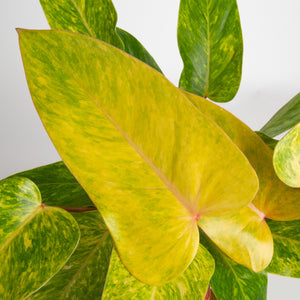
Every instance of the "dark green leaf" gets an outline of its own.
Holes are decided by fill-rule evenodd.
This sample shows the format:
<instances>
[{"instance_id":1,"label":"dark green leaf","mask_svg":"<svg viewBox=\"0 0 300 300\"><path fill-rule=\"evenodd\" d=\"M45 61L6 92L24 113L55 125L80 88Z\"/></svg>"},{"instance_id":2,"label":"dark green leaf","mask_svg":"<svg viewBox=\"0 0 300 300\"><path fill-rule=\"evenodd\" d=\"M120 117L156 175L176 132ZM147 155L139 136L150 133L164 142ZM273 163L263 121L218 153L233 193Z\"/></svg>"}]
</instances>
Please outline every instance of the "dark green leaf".
<instances>
[{"instance_id":1,"label":"dark green leaf","mask_svg":"<svg viewBox=\"0 0 300 300\"><path fill-rule=\"evenodd\" d=\"M278 142L278 140L274 139L273 139L267 135L262 132L258 131L256 131L256 134L270 147L273 151L275 147Z\"/></svg>"},{"instance_id":2,"label":"dark green leaf","mask_svg":"<svg viewBox=\"0 0 300 300\"><path fill-rule=\"evenodd\" d=\"M12 176L13 177L18 176L22 176L31 179L38 187L41 193L42 197L44 203L51 206L77 206L79 207L94 206L92 202L86 193L62 161L55 163L22 172Z\"/></svg>"},{"instance_id":3,"label":"dark green leaf","mask_svg":"<svg viewBox=\"0 0 300 300\"><path fill-rule=\"evenodd\" d=\"M178 30L178 42L180 53L184 63L184 68L181 75L179 86L181 88L198 95L219 102L226 102L231 100L237 92L240 84L242 68L243 44L238 8L235 0L181 0L179 13Z\"/></svg>"},{"instance_id":4,"label":"dark green leaf","mask_svg":"<svg viewBox=\"0 0 300 300\"><path fill-rule=\"evenodd\" d=\"M271 263L267 269L268 272L286 276L300 278L300 220L283 222L270 220L266 220L272 232L273 237L274 241L274 254Z\"/></svg>"},{"instance_id":5,"label":"dark green leaf","mask_svg":"<svg viewBox=\"0 0 300 300\"><path fill-rule=\"evenodd\" d=\"M267 291L267 276L266 272L256 273L243 266L236 263L226 255L212 242L209 239L202 231L200 238L201 242L209 251L215 259L215 272L211 280L211 286L218 300L231 300L235 299L242 300L265 300Z\"/></svg>"},{"instance_id":6,"label":"dark green leaf","mask_svg":"<svg viewBox=\"0 0 300 300\"><path fill-rule=\"evenodd\" d=\"M101 299L111 255L113 244L112 239L98 211L90 212L76 214L72 214L78 223L81 233L81 237L80 242L75 252L63 268L43 287L28 299L50 300L49 299L95 299Z\"/></svg>"},{"instance_id":7,"label":"dark green leaf","mask_svg":"<svg viewBox=\"0 0 300 300\"><path fill-rule=\"evenodd\" d=\"M261 129L260 131L266 134L271 137L274 137L288 130L293 127L299 122L300 122L300 93L299 93L293 98L278 111Z\"/></svg>"},{"instance_id":8,"label":"dark green leaf","mask_svg":"<svg viewBox=\"0 0 300 300\"><path fill-rule=\"evenodd\" d=\"M27 178L16 177L7 179L0 181L0 222L1 226L0 231L1 235L0 252L0 299L10 300L23 299L39 288L49 280L55 273L59 271L72 254L77 245L80 234L77 223L71 215L65 211L61 209L42 205L39 191L35 184Z\"/></svg>"}]
</instances>

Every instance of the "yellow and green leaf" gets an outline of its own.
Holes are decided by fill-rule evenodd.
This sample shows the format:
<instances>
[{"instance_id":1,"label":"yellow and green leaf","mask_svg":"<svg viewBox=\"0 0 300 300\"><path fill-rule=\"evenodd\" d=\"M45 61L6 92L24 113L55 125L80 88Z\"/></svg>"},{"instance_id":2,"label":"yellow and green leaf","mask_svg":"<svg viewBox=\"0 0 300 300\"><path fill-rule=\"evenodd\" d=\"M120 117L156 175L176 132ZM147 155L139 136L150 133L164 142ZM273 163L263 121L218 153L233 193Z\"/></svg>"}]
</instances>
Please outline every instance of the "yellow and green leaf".
<instances>
[{"instance_id":1,"label":"yellow and green leaf","mask_svg":"<svg viewBox=\"0 0 300 300\"><path fill-rule=\"evenodd\" d=\"M122 300L132 299L155 300L163 300L167 299L178 300L204 299L211 278L214 272L214 260L207 250L201 245L200 245L197 253L194 259L186 271L171 282L162 286L152 286L146 285L138 281L129 274L122 264L115 250L113 251L104 292L102 299L105 300Z\"/></svg>"},{"instance_id":2,"label":"yellow and green leaf","mask_svg":"<svg viewBox=\"0 0 300 300\"><path fill-rule=\"evenodd\" d=\"M282 221L286 221L300 219L300 190L291 188L279 180L274 170L272 162L273 151L248 127L242 122L230 113L207 100L192 94L182 91L200 111L217 123L226 133L246 156L256 172L259 179L259 190L253 202L253 203L267 218Z\"/></svg>"},{"instance_id":3,"label":"yellow and green leaf","mask_svg":"<svg viewBox=\"0 0 300 300\"><path fill-rule=\"evenodd\" d=\"M267 293L267 276L266 272L256 273L232 260L225 254L212 242L209 239L203 232L201 235L201 242L210 252L215 260L215 271L210 283L215 294L218 300L229 300L233 299L246 300L252 300L254 299L265 300Z\"/></svg>"},{"instance_id":4,"label":"yellow and green leaf","mask_svg":"<svg viewBox=\"0 0 300 300\"><path fill-rule=\"evenodd\" d=\"M243 49L243 41L238 9L236 0L181 0L180 4L178 26L178 43L180 52L184 65L179 84L180 88L198 95L215 101L222 102L230 101L234 97L238 90L241 80Z\"/></svg>"},{"instance_id":5,"label":"yellow and green leaf","mask_svg":"<svg viewBox=\"0 0 300 300\"><path fill-rule=\"evenodd\" d=\"M300 121L296 126L281 139L275 148L273 158L273 163L275 171L280 180L289 186L295 188L300 188ZM299 195L300 193L300 189L298 189Z\"/></svg>"},{"instance_id":6,"label":"yellow and green leaf","mask_svg":"<svg viewBox=\"0 0 300 300\"><path fill-rule=\"evenodd\" d=\"M95 39L69 32L55 31L31 31L19 30L21 50L29 87L36 107L47 131L64 161L101 213L111 233L122 261L130 272L141 281L153 285L160 285L172 281L186 269L196 255L199 239L197 225L198 218L203 215L217 216L232 213L246 206L253 198L257 191L257 177L246 158L217 125L198 111L177 88L159 73L140 61L107 44Z\"/></svg>"},{"instance_id":7,"label":"yellow and green leaf","mask_svg":"<svg viewBox=\"0 0 300 300\"><path fill-rule=\"evenodd\" d=\"M300 278L300 220L291 221L285 222L281 222L277 221L267 220L267 222L271 230L273 236L274 242L274 253L273 258L267 270L268 272L284 276Z\"/></svg>"},{"instance_id":8,"label":"yellow and green leaf","mask_svg":"<svg viewBox=\"0 0 300 300\"><path fill-rule=\"evenodd\" d=\"M23 299L38 289L48 281L51 277L57 273L69 258L78 244L80 233L77 223L71 215L62 209L50 207L42 205L39 191L35 184L27 178L17 177L7 179L0 181L0 220L1 226L0 231L1 235L0 252L0 261L1 265L0 274L0 298L10 300Z\"/></svg>"}]
</instances>

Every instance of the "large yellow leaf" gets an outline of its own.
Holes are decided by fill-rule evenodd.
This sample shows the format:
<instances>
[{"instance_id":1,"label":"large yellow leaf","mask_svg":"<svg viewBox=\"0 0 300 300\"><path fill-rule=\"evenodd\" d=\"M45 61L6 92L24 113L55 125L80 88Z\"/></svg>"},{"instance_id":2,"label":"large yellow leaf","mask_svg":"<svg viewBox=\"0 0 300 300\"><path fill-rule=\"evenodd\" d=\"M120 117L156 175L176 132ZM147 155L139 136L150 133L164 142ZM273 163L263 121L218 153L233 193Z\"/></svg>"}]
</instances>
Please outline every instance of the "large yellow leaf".
<instances>
[{"instance_id":1,"label":"large yellow leaf","mask_svg":"<svg viewBox=\"0 0 300 300\"><path fill-rule=\"evenodd\" d=\"M253 203L267 218L280 221L286 221L300 219L300 190L291 188L286 185L279 180L273 168L272 161L273 151L248 127L241 121L225 110L205 99L189 93L182 91L194 104L200 111L213 120L222 128L246 156L258 175L260 188L253 202Z\"/></svg>"},{"instance_id":2,"label":"large yellow leaf","mask_svg":"<svg viewBox=\"0 0 300 300\"><path fill-rule=\"evenodd\" d=\"M161 285L171 281L186 269L196 254L199 241L197 221L201 215L224 215L241 209L253 199L258 187L256 174L245 157L216 124L202 114L162 75L145 64L121 51L101 41L74 33L59 31L33 31L19 30L21 50L27 78L33 100L48 133L65 163L86 191L101 213L112 235L121 259L129 271L139 280L151 285Z\"/></svg>"}]
</instances>

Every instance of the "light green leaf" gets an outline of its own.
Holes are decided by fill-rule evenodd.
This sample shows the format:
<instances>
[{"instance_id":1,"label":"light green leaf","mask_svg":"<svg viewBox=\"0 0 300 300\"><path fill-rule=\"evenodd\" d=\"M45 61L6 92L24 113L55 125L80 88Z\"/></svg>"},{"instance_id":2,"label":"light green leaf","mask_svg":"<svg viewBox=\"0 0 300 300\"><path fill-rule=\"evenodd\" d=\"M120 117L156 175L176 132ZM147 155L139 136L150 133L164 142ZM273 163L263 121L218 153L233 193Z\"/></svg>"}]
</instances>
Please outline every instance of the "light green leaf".
<instances>
[{"instance_id":1,"label":"light green leaf","mask_svg":"<svg viewBox=\"0 0 300 300\"><path fill-rule=\"evenodd\" d=\"M29 298L42 300L57 299L102 299L102 294L105 283L113 245L112 240L102 219L98 211L88 212L78 214L74 213L73 215L79 225L81 236L80 242L76 250L66 264L48 283Z\"/></svg>"},{"instance_id":2,"label":"light green leaf","mask_svg":"<svg viewBox=\"0 0 300 300\"><path fill-rule=\"evenodd\" d=\"M275 173L272 162L273 151L247 126L233 115L227 111L205 99L189 93L182 91L194 104L199 110L218 124L228 135L232 140L246 156L258 175L260 188L252 203L268 218L281 221L286 221L300 219L300 189L294 189L281 182Z\"/></svg>"},{"instance_id":3,"label":"light green leaf","mask_svg":"<svg viewBox=\"0 0 300 300\"><path fill-rule=\"evenodd\" d=\"M72 31L100 39L121 49L125 48L122 41L116 32L117 14L111 0L98 0L94 1L86 0L58 0L54 1L50 0L40 0L43 9L49 24L52 29L59 29Z\"/></svg>"},{"instance_id":4,"label":"light green leaf","mask_svg":"<svg viewBox=\"0 0 300 300\"><path fill-rule=\"evenodd\" d=\"M186 269L196 254L198 246L198 237L197 221L200 215L223 215L240 209L249 203L257 192L257 177L244 156L218 126L196 110L194 106L161 74L125 53L98 40L73 33L57 31L31 31L19 30L21 49L28 82L34 102L46 129L65 163L86 191L101 213L111 233L122 260L129 272L141 281L153 285L169 283Z\"/></svg>"},{"instance_id":5,"label":"light green leaf","mask_svg":"<svg viewBox=\"0 0 300 300\"><path fill-rule=\"evenodd\" d=\"M271 137L274 137L288 130L293 127L298 123L300 122L300 93L299 93L293 98L278 111L261 129L260 131L266 134Z\"/></svg>"},{"instance_id":6,"label":"light green leaf","mask_svg":"<svg viewBox=\"0 0 300 300\"><path fill-rule=\"evenodd\" d=\"M152 286L146 285L138 281L129 274L122 264L115 250L114 252L113 252L110 265L104 292L103 300L122 300L132 299L155 300L163 300L168 299L177 300L204 299L206 292L208 288L210 279L214 271L214 260L206 249L201 244L195 257L195 258L186 271L172 282L162 286Z\"/></svg>"},{"instance_id":7,"label":"light green leaf","mask_svg":"<svg viewBox=\"0 0 300 300\"><path fill-rule=\"evenodd\" d=\"M286 184L292 187L296 188L300 188L300 121L296 126L281 139L275 148L273 158L273 163L275 171L280 180Z\"/></svg>"},{"instance_id":8,"label":"light green leaf","mask_svg":"<svg viewBox=\"0 0 300 300\"><path fill-rule=\"evenodd\" d=\"M1 226L0 231L1 235L0 254L0 298L10 300L23 299L39 288L49 280L65 263L69 258L76 247L78 242L80 233L77 223L71 215L62 209L50 207L42 205L39 190L31 180L24 178L18 177L2 180L0 183L0 222Z\"/></svg>"},{"instance_id":9,"label":"light green leaf","mask_svg":"<svg viewBox=\"0 0 300 300\"><path fill-rule=\"evenodd\" d=\"M201 242L209 251L215 259L215 271L211 281L212 288L218 300L231 300L235 299L242 300L265 300L267 293L267 276L266 272L256 273L243 266L238 264L232 260L226 255L213 243L209 239L203 232L201 235Z\"/></svg>"},{"instance_id":10,"label":"light green leaf","mask_svg":"<svg viewBox=\"0 0 300 300\"><path fill-rule=\"evenodd\" d=\"M247 207L240 211L240 212L229 215L217 217L204 216L199 219L198 224L201 229L207 234L214 243L236 262L249 268L256 272L259 272L265 269L269 264L272 258L273 252L273 241L271 231L263 218L254 211L258 209L253 210L249 207ZM252 203L250 206L253 207Z\"/></svg>"},{"instance_id":11,"label":"light green leaf","mask_svg":"<svg viewBox=\"0 0 300 300\"><path fill-rule=\"evenodd\" d=\"M241 81L243 49L243 41L238 9L236 0L181 0L180 4L178 26L178 42L180 53L184 63L184 68L180 77L179 87L185 90L212 100L220 102L226 102L231 100L237 92Z\"/></svg>"},{"instance_id":12,"label":"light green leaf","mask_svg":"<svg viewBox=\"0 0 300 300\"><path fill-rule=\"evenodd\" d=\"M262 132L258 131L254 132L269 146L273 151L275 147L278 142L278 140L272 138Z\"/></svg>"},{"instance_id":13,"label":"light green leaf","mask_svg":"<svg viewBox=\"0 0 300 300\"><path fill-rule=\"evenodd\" d=\"M28 178L34 182L40 190L42 198L44 203L51 206L79 207L95 206L94 205L86 193L80 185L75 178L70 172L63 162L59 162L36 168L13 175L12 177L18 176L22 176Z\"/></svg>"},{"instance_id":14,"label":"light green leaf","mask_svg":"<svg viewBox=\"0 0 300 300\"><path fill-rule=\"evenodd\" d=\"M268 272L278 274L284 276L300 278L300 220L286 222L282 222L267 220L267 222L272 232L273 237L274 241L274 254L271 263L267 269Z\"/></svg>"}]
</instances>

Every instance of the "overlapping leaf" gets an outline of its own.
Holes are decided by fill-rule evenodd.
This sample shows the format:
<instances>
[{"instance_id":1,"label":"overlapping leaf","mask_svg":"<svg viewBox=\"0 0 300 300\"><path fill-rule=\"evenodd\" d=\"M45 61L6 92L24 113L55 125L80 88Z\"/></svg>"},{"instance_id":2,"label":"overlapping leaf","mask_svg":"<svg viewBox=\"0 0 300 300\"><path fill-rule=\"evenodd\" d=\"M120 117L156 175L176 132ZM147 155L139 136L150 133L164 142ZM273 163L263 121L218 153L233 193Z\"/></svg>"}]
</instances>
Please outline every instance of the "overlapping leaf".
<instances>
[{"instance_id":1,"label":"overlapping leaf","mask_svg":"<svg viewBox=\"0 0 300 300\"><path fill-rule=\"evenodd\" d=\"M274 137L288 130L293 127L298 123L300 122L300 93L299 93L293 98L276 113L261 129L260 131L271 137Z\"/></svg>"},{"instance_id":2,"label":"overlapping leaf","mask_svg":"<svg viewBox=\"0 0 300 300\"><path fill-rule=\"evenodd\" d=\"M79 229L77 223L71 215L62 209L50 207L46 207L42 205L39 191L32 181L25 178L18 177L2 180L0 183L0 218L1 228L0 261L1 265L0 274L0 299L23 299L39 288L57 272L66 262L76 247L79 239Z\"/></svg>"},{"instance_id":3,"label":"overlapping leaf","mask_svg":"<svg viewBox=\"0 0 300 300\"><path fill-rule=\"evenodd\" d=\"M273 151L275 147L278 142L279 141L268 136L262 132L258 131L256 131L256 134L270 147Z\"/></svg>"},{"instance_id":4,"label":"overlapping leaf","mask_svg":"<svg viewBox=\"0 0 300 300\"><path fill-rule=\"evenodd\" d=\"M178 27L178 42L180 53L184 63L184 68L181 75L179 87L195 94L220 102L225 102L230 100L234 97L238 90L241 78L243 49L243 42L238 9L236 0L181 0L180 5Z\"/></svg>"},{"instance_id":5,"label":"overlapping leaf","mask_svg":"<svg viewBox=\"0 0 300 300\"><path fill-rule=\"evenodd\" d=\"M162 286L148 286L134 279L123 266L116 252L113 252L104 292L102 299L105 300L122 300L132 299L155 300L163 300L168 299L177 300L204 299L206 292L208 288L210 279L214 271L214 260L206 249L201 244L195 257L195 258L186 271L172 282Z\"/></svg>"},{"instance_id":6,"label":"overlapping leaf","mask_svg":"<svg viewBox=\"0 0 300 300\"><path fill-rule=\"evenodd\" d=\"M291 188L286 185L279 180L273 168L272 159L272 150L247 126L227 111L204 99L195 95L187 93L182 91L194 104L200 111L213 120L223 129L246 156L258 175L260 188L253 202L253 203L267 218L282 221L284 221L300 219L300 190Z\"/></svg>"},{"instance_id":7,"label":"overlapping leaf","mask_svg":"<svg viewBox=\"0 0 300 300\"><path fill-rule=\"evenodd\" d=\"M292 187L296 188L300 188L300 121L296 126L281 139L275 148L274 152L273 161L274 168L276 173L280 179L286 184Z\"/></svg>"},{"instance_id":8,"label":"overlapping leaf","mask_svg":"<svg viewBox=\"0 0 300 300\"><path fill-rule=\"evenodd\" d=\"M97 38L110 44L114 45L151 66L158 71L162 73L159 67L153 58L137 39L127 32L119 28L116 28L117 14L111 0L98 0L94 1L82 0L60 0L56 1L48 0L40 0L42 6L50 26L53 29L61 29L84 34L93 37Z\"/></svg>"},{"instance_id":9,"label":"overlapping leaf","mask_svg":"<svg viewBox=\"0 0 300 300\"><path fill-rule=\"evenodd\" d=\"M238 149L216 124L199 113L175 87L160 74L146 65L117 49L97 40L69 32L51 31L22 31L20 37L22 54L29 86L36 106L51 138L66 164L87 192L103 216L113 237L122 260L130 272L142 281L153 285L167 283L183 272L191 262L198 248L197 218L201 215L223 215L240 209L251 201L257 190L257 178L249 163Z\"/></svg>"},{"instance_id":10,"label":"overlapping leaf","mask_svg":"<svg viewBox=\"0 0 300 300\"><path fill-rule=\"evenodd\" d=\"M211 253L215 260L215 271L211 281L211 285L213 290L216 295L218 300L227 300L232 299L247 300L251 300L255 299L260 300L265 300L267 292L267 276L266 272L256 273L243 266L236 263L228 257L216 246L207 237L204 233L201 236L201 242Z\"/></svg>"},{"instance_id":11,"label":"overlapping leaf","mask_svg":"<svg viewBox=\"0 0 300 300\"><path fill-rule=\"evenodd\" d=\"M274 254L271 263L267 269L268 272L286 276L300 278L300 220L286 222L282 222L267 220L267 222L271 229L274 241Z\"/></svg>"}]
</instances>

